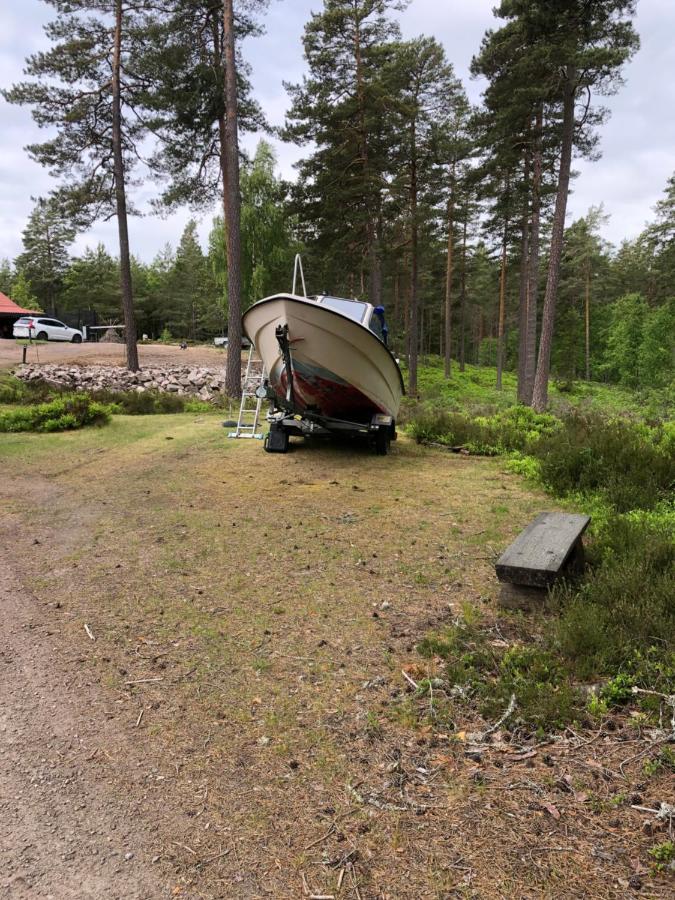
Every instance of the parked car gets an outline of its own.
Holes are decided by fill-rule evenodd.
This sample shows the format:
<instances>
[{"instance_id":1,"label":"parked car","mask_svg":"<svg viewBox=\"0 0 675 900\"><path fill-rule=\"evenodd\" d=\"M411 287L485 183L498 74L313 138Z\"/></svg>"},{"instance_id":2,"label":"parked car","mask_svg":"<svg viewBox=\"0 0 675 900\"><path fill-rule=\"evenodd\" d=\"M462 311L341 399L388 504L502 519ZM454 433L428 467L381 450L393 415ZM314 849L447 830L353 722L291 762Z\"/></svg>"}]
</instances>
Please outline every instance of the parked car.
<instances>
[{"instance_id":1,"label":"parked car","mask_svg":"<svg viewBox=\"0 0 675 900\"><path fill-rule=\"evenodd\" d=\"M228 337L224 336L218 336L214 338L214 345L218 347L227 347L229 341ZM242 336L241 345L242 349L249 349L251 346L251 342L246 336Z\"/></svg>"},{"instance_id":2,"label":"parked car","mask_svg":"<svg viewBox=\"0 0 675 900\"><path fill-rule=\"evenodd\" d=\"M32 316L23 316L15 322L13 328L13 334L15 338L32 338L40 340L64 341L75 343L81 343L83 339L82 331L69 327L62 322L52 318Z\"/></svg>"}]
</instances>

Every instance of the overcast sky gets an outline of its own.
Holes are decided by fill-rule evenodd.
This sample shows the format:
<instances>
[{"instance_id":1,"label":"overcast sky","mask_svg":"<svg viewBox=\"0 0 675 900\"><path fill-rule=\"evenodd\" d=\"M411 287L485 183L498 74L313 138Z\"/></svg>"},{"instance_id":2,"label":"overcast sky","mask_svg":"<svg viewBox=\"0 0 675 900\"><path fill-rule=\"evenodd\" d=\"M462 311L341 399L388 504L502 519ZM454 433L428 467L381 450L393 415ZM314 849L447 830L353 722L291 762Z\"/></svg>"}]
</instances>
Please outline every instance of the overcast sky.
<instances>
[{"instance_id":1,"label":"overcast sky","mask_svg":"<svg viewBox=\"0 0 675 900\"><path fill-rule=\"evenodd\" d=\"M569 205L569 220L584 215L590 206L603 203L610 218L603 235L614 243L641 232L675 167L675 0L639 0L636 26L641 36L641 49L625 71L626 84L618 95L608 100L613 115L602 130L601 159L595 163L577 162L578 173ZM288 103L282 81L300 81L304 68L301 40L303 27L311 11L321 9L321 0L271 0L264 37L246 41L243 50L253 69L254 92L272 124L282 124ZM27 108L10 106L0 97L0 257L13 258L21 249L21 233L33 205L30 197L47 194L53 183L45 171L28 157L22 147L43 137ZM470 79L468 69L472 55L477 51L484 31L496 22L491 11L497 0L414 0L400 18L404 36L432 35L441 41L474 103L480 98L481 83ZM42 27L51 15L52 8L39 0L0 0L0 85L8 86L21 78L25 57L47 46ZM175 246L190 212L186 210L164 219L148 216L130 221L131 251L148 262L168 242ZM74 253L102 241L114 254L116 250L116 222L99 224L76 240ZM300 149L274 141L284 177L293 178L293 162L300 157ZM145 199L152 195L152 185L146 185L134 194L135 203L143 208ZM200 219L200 235L204 241L210 227L211 215ZM252 151L258 137L245 136L242 146Z\"/></svg>"}]
</instances>

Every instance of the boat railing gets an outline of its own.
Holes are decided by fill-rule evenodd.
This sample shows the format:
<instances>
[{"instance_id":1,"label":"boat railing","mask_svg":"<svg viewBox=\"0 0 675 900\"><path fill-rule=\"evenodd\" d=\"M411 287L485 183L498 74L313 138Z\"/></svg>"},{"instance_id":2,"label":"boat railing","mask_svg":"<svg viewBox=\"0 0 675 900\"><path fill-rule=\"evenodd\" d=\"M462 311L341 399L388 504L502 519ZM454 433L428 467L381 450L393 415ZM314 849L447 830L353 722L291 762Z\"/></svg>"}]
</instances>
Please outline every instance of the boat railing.
<instances>
[{"instance_id":1,"label":"boat railing","mask_svg":"<svg viewBox=\"0 0 675 900\"><path fill-rule=\"evenodd\" d=\"M296 295L297 276L299 271L303 292L303 296L307 298L306 288L302 263L300 254L296 254L294 264L293 280L292 289L292 294Z\"/></svg>"}]
</instances>

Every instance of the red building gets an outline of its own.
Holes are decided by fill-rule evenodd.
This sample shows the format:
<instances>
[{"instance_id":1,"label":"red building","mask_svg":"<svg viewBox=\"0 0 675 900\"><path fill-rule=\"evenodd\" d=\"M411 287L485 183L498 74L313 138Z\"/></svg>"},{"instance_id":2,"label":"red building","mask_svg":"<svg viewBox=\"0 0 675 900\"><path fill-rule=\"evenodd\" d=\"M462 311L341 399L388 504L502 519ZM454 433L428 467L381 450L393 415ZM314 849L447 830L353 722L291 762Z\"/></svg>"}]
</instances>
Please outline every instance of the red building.
<instances>
[{"instance_id":1,"label":"red building","mask_svg":"<svg viewBox=\"0 0 675 900\"><path fill-rule=\"evenodd\" d=\"M27 310L20 307L4 294L0 291L0 338L13 338L13 328L14 322L25 315L34 314L34 311Z\"/></svg>"}]
</instances>

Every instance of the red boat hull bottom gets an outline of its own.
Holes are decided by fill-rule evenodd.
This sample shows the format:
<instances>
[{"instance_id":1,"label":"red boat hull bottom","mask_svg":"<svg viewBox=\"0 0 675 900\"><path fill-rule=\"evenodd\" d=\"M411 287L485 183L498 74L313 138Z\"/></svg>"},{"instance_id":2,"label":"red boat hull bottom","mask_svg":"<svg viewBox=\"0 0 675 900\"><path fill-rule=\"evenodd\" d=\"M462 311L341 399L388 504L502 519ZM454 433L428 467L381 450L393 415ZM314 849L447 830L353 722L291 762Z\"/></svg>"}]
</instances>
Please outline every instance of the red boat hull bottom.
<instances>
[{"instance_id":1,"label":"red boat hull bottom","mask_svg":"<svg viewBox=\"0 0 675 900\"><path fill-rule=\"evenodd\" d=\"M299 413L314 412L326 417L362 423L369 423L373 415L387 412L356 388L327 370L294 360L293 365L293 383L295 407ZM280 398L285 400L287 387L287 375L284 367L276 383L272 378L270 384Z\"/></svg>"}]
</instances>

